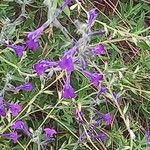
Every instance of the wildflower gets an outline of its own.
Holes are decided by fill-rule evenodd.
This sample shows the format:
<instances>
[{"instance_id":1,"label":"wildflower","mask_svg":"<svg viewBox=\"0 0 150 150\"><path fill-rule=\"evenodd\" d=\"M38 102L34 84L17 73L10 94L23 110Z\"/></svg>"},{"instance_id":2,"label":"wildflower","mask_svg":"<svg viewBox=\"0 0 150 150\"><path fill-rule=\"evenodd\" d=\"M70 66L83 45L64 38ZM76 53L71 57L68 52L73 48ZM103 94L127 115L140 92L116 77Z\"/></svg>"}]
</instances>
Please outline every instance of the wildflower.
<instances>
[{"instance_id":1,"label":"wildflower","mask_svg":"<svg viewBox=\"0 0 150 150\"><path fill-rule=\"evenodd\" d=\"M113 118L111 114L110 113L104 114L100 112L98 113L102 118L102 119L105 123L107 125L111 125L111 124L113 120Z\"/></svg>"},{"instance_id":2,"label":"wildflower","mask_svg":"<svg viewBox=\"0 0 150 150\"><path fill-rule=\"evenodd\" d=\"M57 132L53 129L49 128L45 128L44 131L45 131L45 135L46 139L51 139L49 138L55 137L53 136L57 134Z\"/></svg>"},{"instance_id":3,"label":"wildflower","mask_svg":"<svg viewBox=\"0 0 150 150\"><path fill-rule=\"evenodd\" d=\"M94 137L96 138L104 143L105 143L108 138L106 134L102 132L99 133L99 134Z\"/></svg>"},{"instance_id":4,"label":"wildflower","mask_svg":"<svg viewBox=\"0 0 150 150\"><path fill-rule=\"evenodd\" d=\"M99 55L104 55L106 52L106 50L103 44L100 44L93 49L92 50L94 54Z\"/></svg>"},{"instance_id":5,"label":"wildflower","mask_svg":"<svg viewBox=\"0 0 150 150\"><path fill-rule=\"evenodd\" d=\"M40 76L44 74L47 69L53 67L53 66L57 66L58 63L57 62L53 62L46 60L41 60L40 62L34 65L34 69L36 72L38 76Z\"/></svg>"},{"instance_id":6,"label":"wildflower","mask_svg":"<svg viewBox=\"0 0 150 150\"><path fill-rule=\"evenodd\" d=\"M83 72L85 75L86 76L89 78L91 83L96 87L99 85L100 81L104 80L103 79L103 75L98 73L92 73L87 71L83 71Z\"/></svg>"},{"instance_id":7,"label":"wildflower","mask_svg":"<svg viewBox=\"0 0 150 150\"><path fill-rule=\"evenodd\" d=\"M147 131L146 134L147 143L150 144L150 131Z\"/></svg>"},{"instance_id":8,"label":"wildflower","mask_svg":"<svg viewBox=\"0 0 150 150\"><path fill-rule=\"evenodd\" d=\"M75 1L73 0L64 0L64 1L66 5L70 5Z\"/></svg>"},{"instance_id":9,"label":"wildflower","mask_svg":"<svg viewBox=\"0 0 150 150\"><path fill-rule=\"evenodd\" d=\"M33 90L33 86L32 83L28 82L30 83L26 83L22 85L16 87L15 90L17 92L19 92L21 90L29 92Z\"/></svg>"},{"instance_id":10,"label":"wildflower","mask_svg":"<svg viewBox=\"0 0 150 150\"><path fill-rule=\"evenodd\" d=\"M64 56L60 62L59 63L60 68L65 70L66 69L68 71L73 71L74 70L74 66L73 61L71 57Z\"/></svg>"},{"instance_id":11,"label":"wildflower","mask_svg":"<svg viewBox=\"0 0 150 150\"><path fill-rule=\"evenodd\" d=\"M41 27L34 31L29 33L27 36L27 40L26 43L27 47L33 51L36 51L38 49L39 45L39 39L41 35L44 30L44 26L41 26Z\"/></svg>"},{"instance_id":12,"label":"wildflower","mask_svg":"<svg viewBox=\"0 0 150 150\"><path fill-rule=\"evenodd\" d=\"M62 97L66 99L76 98L74 97L76 97L75 91L71 85L70 84L70 74L72 73L68 73L66 81L64 87L62 94Z\"/></svg>"},{"instance_id":13,"label":"wildflower","mask_svg":"<svg viewBox=\"0 0 150 150\"><path fill-rule=\"evenodd\" d=\"M105 94L108 90L107 87L103 86L100 88L100 90L98 94L99 95Z\"/></svg>"},{"instance_id":14,"label":"wildflower","mask_svg":"<svg viewBox=\"0 0 150 150\"><path fill-rule=\"evenodd\" d=\"M2 97L0 97L0 116L1 116L5 117L6 115L5 108L4 101Z\"/></svg>"},{"instance_id":15,"label":"wildflower","mask_svg":"<svg viewBox=\"0 0 150 150\"><path fill-rule=\"evenodd\" d=\"M12 129L17 130L22 130L24 133L30 137L31 137L31 133L29 131L27 125L21 120L16 121L12 126Z\"/></svg>"},{"instance_id":16,"label":"wildflower","mask_svg":"<svg viewBox=\"0 0 150 150\"><path fill-rule=\"evenodd\" d=\"M64 56L63 57L59 62L59 67L63 70L70 71L68 72L74 71L74 67L73 56L75 53L77 48L75 45L74 47L69 50L70 51L65 52Z\"/></svg>"},{"instance_id":17,"label":"wildflower","mask_svg":"<svg viewBox=\"0 0 150 150\"><path fill-rule=\"evenodd\" d=\"M7 47L12 48L15 52L16 54L20 59L23 55L24 50L25 52L25 47L22 45L7 45Z\"/></svg>"},{"instance_id":18,"label":"wildflower","mask_svg":"<svg viewBox=\"0 0 150 150\"><path fill-rule=\"evenodd\" d=\"M22 109L21 105L17 104L18 103L15 104L11 103L10 105L9 103L9 108L11 112L13 117L17 116L21 111Z\"/></svg>"},{"instance_id":19,"label":"wildflower","mask_svg":"<svg viewBox=\"0 0 150 150\"><path fill-rule=\"evenodd\" d=\"M97 119L94 124L93 127L94 130L101 125L102 121L99 119Z\"/></svg>"},{"instance_id":20,"label":"wildflower","mask_svg":"<svg viewBox=\"0 0 150 150\"><path fill-rule=\"evenodd\" d=\"M16 143L19 137L17 133L18 132L12 132L10 133L4 134L0 134L1 136L11 140L14 142L12 143Z\"/></svg>"},{"instance_id":21,"label":"wildflower","mask_svg":"<svg viewBox=\"0 0 150 150\"><path fill-rule=\"evenodd\" d=\"M96 9L93 9L89 11L88 14L88 22L87 25L88 23L88 28L91 28L94 23L97 16Z\"/></svg>"}]
</instances>

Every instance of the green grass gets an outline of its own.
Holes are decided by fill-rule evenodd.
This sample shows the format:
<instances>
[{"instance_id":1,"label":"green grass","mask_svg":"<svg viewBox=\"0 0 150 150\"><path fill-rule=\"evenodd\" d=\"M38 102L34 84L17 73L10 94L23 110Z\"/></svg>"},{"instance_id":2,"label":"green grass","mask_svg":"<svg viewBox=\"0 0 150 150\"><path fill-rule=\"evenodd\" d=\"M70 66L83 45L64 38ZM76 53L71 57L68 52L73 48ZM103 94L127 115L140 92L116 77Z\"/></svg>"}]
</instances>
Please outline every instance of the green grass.
<instances>
[{"instance_id":1,"label":"green grass","mask_svg":"<svg viewBox=\"0 0 150 150\"><path fill-rule=\"evenodd\" d=\"M1 30L0 37L0 89L3 89L9 83L13 85L19 85L29 80L34 84L34 89L31 93L22 91L16 94L6 90L4 97L6 101L19 102L23 105L23 109L16 118L11 118L9 111L6 118L0 118L0 133L8 133L11 129L11 125L19 118L25 121L32 132L40 137L44 127L48 127L56 129L58 133L54 141L45 147L47 150L51 149L60 150L96 150L148 150L150 148L146 141L145 132L150 130L150 50L150 28L148 22L150 19L149 3L145 1L131 1L119 0L116 12L105 15L103 10L99 10L99 15L94 26L92 28L93 31L103 29L109 33L105 36L97 36L92 39L90 46L94 46L100 43L105 44L107 51L107 55L100 57L90 57L89 69L103 72L105 78L102 84L108 86L108 93L96 99L97 90L90 85L88 79L84 77L78 69L72 75L72 83L75 88L78 98L71 100L67 100L61 99L61 93L64 77L64 72L59 73L55 72L49 79L45 78L38 78L33 70L33 65L41 59L59 60L65 50L69 48L70 42L58 28L54 27L48 27L41 38L40 46L40 50L35 53L28 50L20 61L15 54L3 45L4 39L12 43L20 43L24 42L27 32L33 31L47 20L47 16L51 17L48 8L42 3L44 2L40 0L33 3L27 3L24 11L24 5L22 5L22 14L21 11L21 5L16 2L2 1L0 5L0 26ZM90 0L85 0L85 4L80 5L72 10L68 8L58 19L61 23L75 39L79 39L81 35L77 33L76 25L74 20L79 20L84 27L87 19L86 12L95 6ZM87 134L96 118L98 111L105 113L109 112L114 115L112 125L106 128L103 124L96 129L96 132L103 131L107 134L108 138L106 143L91 139ZM4 138L0 138L0 149L9 150L7 149L17 150L26 149L39 150L40 142L36 138L30 139L22 133L16 145ZM84 116L84 123L79 123L75 115L75 110L81 105ZM84 142L80 143L79 138L84 133L88 137ZM113 93L117 93L120 97L117 104L114 99ZM63 1L57 0L57 8L61 5ZM20 19L19 14L26 15Z\"/></svg>"}]
</instances>

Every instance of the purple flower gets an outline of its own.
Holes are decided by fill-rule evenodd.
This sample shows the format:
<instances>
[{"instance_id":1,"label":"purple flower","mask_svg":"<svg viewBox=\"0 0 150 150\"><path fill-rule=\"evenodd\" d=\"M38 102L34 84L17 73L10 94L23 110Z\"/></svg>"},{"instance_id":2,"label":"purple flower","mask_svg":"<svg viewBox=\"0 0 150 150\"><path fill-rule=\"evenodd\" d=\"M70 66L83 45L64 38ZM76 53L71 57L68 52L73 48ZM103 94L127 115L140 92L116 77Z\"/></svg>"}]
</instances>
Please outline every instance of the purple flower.
<instances>
[{"instance_id":1,"label":"purple flower","mask_svg":"<svg viewBox=\"0 0 150 150\"><path fill-rule=\"evenodd\" d=\"M103 86L100 88L100 90L98 94L99 95L105 94L108 90L107 87Z\"/></svg>"},{"instance_id":2,"label":"purple flower","mask_svg":"<svg viewBox=\"0 0 150 150\"><path fill-rule=\"evenodd\" d=\"M76 97L75 90L73 88L70 84L70 74L72 73L68 73L66 81L64 87L62 94L62 96L64 99L68 99L75 98Z\"/></svg>"},{"instance_id":3,"label":"purple flower","mask_svg":"<svg viewBox=\"0 0 150 150\"><path fill-rule=\"evenodd\" d=\"M93 127L94 130L101 125L102 122L101 119L97 119L94 124Z\"/></svg>"},{"instance_id":4,"label":"purple flower","mask_svg":"<svg viewBox=\"0 0 150 150\"><path fill-rule=\"evenodd\" d=\"M4 100L1 96L0 98L0 116L1 116L5 117L6 115L5 109Z\"/></svg>"},{"instance_id":5,"label":"purple flower","mask_svg":"<svg viewBox=\"0 0 150 150\"><path fill-rule=\"evenodd\" d=\"M147 131L146 134L147 143L150 144L150 131Z\"/></svg>"},{"instance_id":6,"label":"purple flower","mask_svg":"<svg viewBox=\"0 0 150 150\"><path fill-rule=\"evenodd\" d=\"M34 31L29 33L27 36L27 40L26 43L27 47L33 51L36 51L38 49L39 45L39 39L41 35L44 30L44 28L42 25L41 27Z\"/></svg>"},{"instance_id":7,"label":"purple flower","mask_svg":"<svg viewBox=\"0 0 150 150\"><path fill-rule=\"evenodd\" d=\"M64 86L63 93L62 95L64 99L69 99L77 97L76 96L75 91L71 85L66 83Z\"/></svg>"},{"instance_id":8,"label":"purple flower","mask_svg":"<svg viewBox=\"0 0 150 150\"><path fill-rule=\"evenodd\" d=\"M96 136L94 137L96 138L104 143L105 143L108 138L106 134L102 132L101 132Z\"/></svg>"},{"instance_id":9,"label":"purple flower","mask_svg":"<svg viewBox=\"0 0 150 150\"><path fill-rule=\"evenodd\" d=\"M19 137L17 133L18 132L12 132L10 133L4 134L0 134L1 136L11 140L14 142L12 143L16 143Z\"/></svg>"},{"instance_id":10,"label":"purple flower","mask_svg":"<svg viewBox=\"0 0 150 150\"><path fill-rule=\"evenodd\" d=\"M57 66L59 64L57 62L53 62L46 60L41 60L40 62L34 65L34 69L36 72L38 76L40 76L44 74L47 69L53 67L53 66Z\"/></svg>"},{"instance_id":11,"label":"purple flower","mask_svg":"<svg viewBox=\"0 0 150 150\"><path fill-rule=\"evenodd\" d=\"M26 42L27 47L33 51L36 51L39 47L39 42L37 41L32 40L34 39L28 39Z\"/></svg>"},{"instance_id":12,"label":"purple flower","mask_svg":"<svg viewBox=\"0 0 150 150\"><path fill-rule=\"evenodd\" d=\"M22 130L24 133L30 137L31 137L31 133L29 131L27 126L23 121L19 120L17 121L12 125L12 129L17 130Z\"/></svg>"},{"instance_id":13,"label":"purple flower","mask_svg":"<svg viewBox=\"0 0 150 150\"><path fill-rule=\"evenodd\" d=\"M23 55L24 50L25 52L25 47L22 45L7 45L7 47L12 48L15 52L17 56L18 54L18 56L20 59Z\"/></svg>"},{"instance_id":14,"label":"purple flower","mask_svg":"<svg viewBox=\"0 0 150 150\"><path fill-rule=\"evenodd\" d=\"M106 54L106 50L103 44L100 44L97 46L93 49L92 48L93 53L95 53L97 55L102 55Z\"/></svg>"},{"instance_id":15,"label":"purple flower","mask_svg":"<svg viewBox=\"0 0 150 150\"><path fill-rule=\"evenodd\" d=\"M12 116L16 117L21 111L22 109L21 105L17 104L18 103L14 104L10 103L12 104L9 104L9 108L12 114Z\"/></svg>"},{"instance_id":16,"label":"purple flower","mask_svg":"<svg viewBox=\"0 0 150 150\"><path fill-rule=\"evenodd\" d=\"M29 92L33 90L33 86L32 83L28 82L30 83L26 83L22 85L16 87L15 90L17 92L19 92L21 90Z\"/></svg>"},{"instance_id":17,"label":"purple flower","mask_svg":"<svg viewBox=\"0 0 150 150\"><path fill-rule=\"evenodd\" d=\"M73 61L71 57L64 56L60 62L59 63L60 68L64 70L66 69L68 71L74 71L74 65Z\"/></svg>"},{"instance_id":18,"label":"purple flower","mask_svg":"<svg viewBox=\"0 0 150 150\"><path fill-rule=\"evenodd\" d=\"M70 71L68 72L74 71L74 67L73 56L75 53L77 48L75 45L74 47L69 50L70 51L65 52L64 56L63 57L59 62L59 67L63 70Z\"/></svg>"},{"instance_id":19,"label":"purple flower","mask_svg":"<svg viewBox=\"0 0 150 150\"><path fill-rule=\"evenodd\" d=\"M99 85L100 81L104 80L103 79L103 75L98 73L92 73L87 71L83 71L83 72L85 75L86 76L89 78L91 83L96 87Z\"/></svg>"},{"instance_id":20,"label":"purple flower","mask_svg":"<svg viewBox=\"0 0 150 150\"><path fill-rule=\"evenodd\" d=\"M66 5L70 5L75 1L73 0L64 0L64 1Z\"/></svg>"},{"instance_id":21,"label":"purple flower","mask_svg":"<svg viewBox=\"0 0 150 150\"><path fill-rule=\"evenodd\" d=\"M91 28L94 23L97 16L96 9L93 9L89 11L88 14L88 28Z\"/></svg>"},{"instance_id":22,"label":"purple flower","mask_svg":"<svg viewBox=\"0 0 150 150\"><path fill-rule=\"evenodd\" d=\"M49 138L55 137L53 136L57 134L56 130L49 128L45 128L44 131L45 131L45 135L46 139L51 139Z\"/></svg>"},{"instance_id":23,"label":"purple flower","mask_svg":"<svg viewBox=\"0 0 150 150\"><path fill-rule=\"evenodd\" d=\"M110 113L104 114L100 112L99 111L99 115L103 118L102 119L105 123L107 125L111 125L113 120L113 117Z\"/></svg>"}]
</instances>

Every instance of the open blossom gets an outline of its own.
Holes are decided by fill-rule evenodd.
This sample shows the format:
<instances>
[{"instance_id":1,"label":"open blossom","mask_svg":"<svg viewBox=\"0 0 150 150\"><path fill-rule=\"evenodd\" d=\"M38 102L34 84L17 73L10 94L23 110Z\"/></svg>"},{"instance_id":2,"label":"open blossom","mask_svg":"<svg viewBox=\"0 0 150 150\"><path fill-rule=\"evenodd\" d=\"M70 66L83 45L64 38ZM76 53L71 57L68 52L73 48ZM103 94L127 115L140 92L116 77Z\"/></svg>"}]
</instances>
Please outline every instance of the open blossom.
<instances>
[{"instance_id":1,"label":"open blossom","mask_svg":"<svg viewBox=\"0 0 150 150\"><path fill-rule=\"evenodd\" d=\"M75 53L77 48L75 45L74 47L69 50L70 51L65 52L64 56L62 58L59 62L59 67L63 70L70 71L68 72L74 71L74 63L73 56Z\"/></svg>"},{"instance_id":2,"label":"open blossom","mask_svg":"<svg viewBox=\"0 0 150 150\"><path fill-rule=\"evenodd\" d=\"M34 31L29 33L27 36L27 40L26 43L27 47L33 51L36 51L39 47L39 39L41 35L44 30L44 26L41 26L41 27Z\"/></svg>"},{"instance_id":3,"label":"open blossom","mask_svg":"<svg viewBox=\"0 0 150 150\"><path fill-rule=\"evenodd\" d=\"M24 50L25 52L25 46L21 45L7 45L7 47L12 48L18 57L21 58L23 55Z\"/></svg>"},{"instance_id":4,"label":"open blossom","mask_svg":"<svg viewBox=\"0 0 150 150\"><path fill-rule=\"evenodd\" d=\"M54 62L46 60L41 60L40 62L34 65L34 69L36 72L38 76L40 76L44 74L47 69L53 67L53 66L57 66L59 64L56 62Z\"/></svg>"},{"instance_id":5,"label":"open blossom","mask_svg":"<svg viewBox=\"0 0 150 150\"><path fill-rule=\"evenodd\" d=\"M45 135L46 139L51 139L49 138L55 137L53 136L57 134L56 130L49 128L45 128L44 131L45 131Z\"/></svg>"},{"instance_id":6,"label":"open blossom","mask_svg":"<svg viewBox=\"0 0 150 150\"><path fill-rule=\"evenodd\" d=\"M97 55L102 55L106 54L106 50L104 45L103 44L99 44L99 45L92 49L93 53Z\"/></svg>"},{"instance_id":7,"label":"open blossom","mask_svg":"<svg viewBox=\"0 0 150 150\"><path fill-rule=\"evenodd\" d=\"M16 130L20 130L24 132L24 133L30 137L31 137L31 133L29 131L27 125L21 120L16 121L12 126L12 129Z\"/></svg>"},{"instance_id":8,"label":"open blossom","mask_svg":"<svg viewBox=\"0 0 150 150\"><path fill-rule=\"evenodd\" d=\"M108 90L108 88L104 86L103 85L100 89L99 93L98 94L98 95L102 95L106 93Z\"/></svg>"},{"instance_id":9,"label":"open blossom","mask_svg":"<svg viewBox=\"0 0 150 150\"><path fill-rule=\"evenodd\" d=\"M13 115L14 117L18 115L21 111L22 109L21 105L20 105L16 103L17 104L10 103L9 106L10 112L12 113L12 117Z\"/></svg>"},{"instance_id":10,"label":"open blossom","mask_svg":"<svg viewBox=\"0 0 150 150\"><path fill-rule=\"evenodd\" d=\"M103 79L103 75L98 73L92 73L88 71L86 71L84 70L83 72L85 76L89 78L91 83L96 87L99 85L100 81L104 80Z\"/></svg>"},{"instance_id":11,"label":"open blossom","mask_svg":"<svg viewBox=\"0 0 150 150\"><path fill-rule=\"evenodd\" d=\"M0 134L0 136L4 137L5 138L9 139L13 141L13 143L16 143L19 137L17 133L18 132L9 132L11 133L4 134Z\"/></svg>"},{"instance_id":12,"label":"open blossom","mask_svg":"<svg viewBox=\"0 0 150 150\"><path fill-rule=\"evenodd\" d=\"M113 120L113 117L110 113L104 114L100 112L98 113L102 119L105 123L107 125L111 125Z\"/></svg>"},{"instance_id":13,"label":"open blossom","mask_svg":"<svg viewBox=\"0 0 150 150\"><path fill-rule=\"evenodd\" d=\"M94 23L97 16L96 9L93 9L89 11L88 14L88 28L91 28Z\"/></svg>"},{"instance_id":14,"label":"open blossom","mask_svg":"<svg viewBox=\"0 0 150 150\"><path fill-rule=\"evenodd\" d=\"M108 138L106 134L102 132L99 133L99 134L94 137L101 141L105 143Z\"/></svg>"},{"instance_id":15,"label":"open blossom","mask_svg":"<svg viewBox=\"0 0 150 150\"><path fill-rule=\"evenodd\" d=\"M69 99L77 97L76 96L75 91L71 85L70 84L70 74L72 73L68 73L66 79L66 80L62 94L62 97L65 99Z\"/></svg>"},{"instance_id":16,"label":"open blossom","mask_svg":"<svg viewBox=\"0 0 150 150\"><path fill-rule=\"evenodd\" d=\"M68 71L73 71L74 70L74 66L73 61L71 57L64 56L60 62L59 63L60 68L65 70L66 69Z\"/></svg>"},{"instance_id":17,"label":"open blossom","mask_svg":"<svg viewBox=\"0 0 150 150\"><path fill-rule=\"evenodd\" d=\"M63 98L68 99L75 98L76 96L75 92L73 88L70 84L66 84L64 85L63 94Z\"/></svg>"},{"instance_id":18,"label":"open blossom","mask_svg":"<svg viewBox=\"0 0 150 150\"><path fill-rule=\"evenodd\" d=\"M16 87L15 90L17 92L19 92L21 90L29 92L33 90L33 86L32 83L28 82L29 83L26 83Z\"/></svg>"}]
</instances>

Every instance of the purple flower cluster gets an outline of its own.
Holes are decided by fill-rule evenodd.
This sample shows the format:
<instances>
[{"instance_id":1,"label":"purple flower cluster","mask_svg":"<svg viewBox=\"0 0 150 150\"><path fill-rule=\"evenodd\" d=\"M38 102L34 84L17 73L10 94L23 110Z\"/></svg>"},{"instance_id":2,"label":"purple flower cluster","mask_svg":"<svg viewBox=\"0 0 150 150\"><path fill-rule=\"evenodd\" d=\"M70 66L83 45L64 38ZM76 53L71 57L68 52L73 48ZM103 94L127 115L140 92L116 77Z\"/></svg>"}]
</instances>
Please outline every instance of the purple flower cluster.
<instances>
[{"instance_id":1,"label":"purple flower cluster","mask_svg":"<svg viewBox=\"0 0 150 150\"><path fill-rule=\"evenodd\" d=\"M30 137L31 137L31 134L28 129L26 124L23 121L19 120L17 121L13 124L11 128L13 129L13 131L9 133L4 134L0 134L0 136L4 137L5 138L9 139L13 141L13 143L16 143L19 137L18 132L17 134L17 130L21 130ZM5 117L6 117L7 111L9 110L13 117L19 116L18 115L22 110L22 106L20 104L11 102L10 103L6 101L1 97L0 98L0 116ZM33 88L32 83L27 83L20 85L16 87L12 87L11 91L15 92L19 92L20 90L27 91L32 91Z\"/></svg>"},{"instance_id":2,"label":"purple flower cluster","mask_svg":"<svg viewBox=\"0 0 150 150\"><path fill-rule=\"evenodd\" d=\"M39 41L40 37L44 31L47 26L55 20L55 19L54 17L53 21L52 21L49 23L48 24L49 21L44 24L35 30L36 31L29 32L29 34L27 35L25 43L20 45L21 44L14 44L10 45L10 44L5 45L9 48L13 49L16 54L19 58L23 58L22 57L24 53L24 52L27 48L34 52L38 50L39 48L39 44L40 46ZM64 0L64 4L63 4L61 8L60 6L61 13L65 8L66 6L71 4L74 1L72 0ZM60 13L56 14L54 14L56 18L57 16L58 18L58 16Z\"/></svg>"},{"instance_id":3,"label":"purple flower cluster","mask_svg":"<svg viewBox=\"0 0 150 150\"><path fill-rule=\"evenodd\" d=\"M35 70L38 76L39 76L43 75L46 71L48 69L53 68L51 67L59 68L59 70L66 71L66 79L62 93L63 98L68 99L75 98L76 96L75 91L71 85L70 82L70 77L73 70L74 72L74 61L75 61L73 57L76 53L77 49L77 47L75 46L69 50L68 51L64 53L63 57L58 61L54 62L55 61L43 60L39 61L39 63L35 64L34 67Z\"/></svg>"},{"instance_id":4,"label":"purple flower cluster","mask_svg":"<svg viewBox=\"0 0 150 150\"><path fill-rule=\"evenodd\" d=\"M103 125L107 126L112 124L113 118L113 116L109 113L104 114L104 113L99 112L97 113L99 117L98 118L95 122L89 125L89 130L86 134L84 131L82 135L81 133L80 140L81 144L83 142L87 139L87 133L89 137L93 140L98 140L104 143L107 141L108 137L106 133L104 132L98 132L97 134L97 129L98 131L100 126L102 127ZM76 118L79 122L80 123L84 124L84 120L83 117L84 115L82 111L81 110L81 105L80 103L79 108L76 109Z\"/></svg>"},{"instance_id":5,"label":"purple flower cluster","mask_svg":"<svg viewBox=\"0 0 150 150\"><path fill-rule=\"evenodd\" d=\"M25 48L27 48L33 51L37 51L39 47L39 39L41 35L44 30L44 28L42 25L41 27L34 31L29 33L27 36L26 44L22 45L17 45L19 44L15 45L17 44L11 45L7 45L7 47L8 47L14 50L14 51L19 58L22 58L23 55L25 50L27 49Z\"/></svg>"},{"instance_id":6,"label":"purple flower cluster","mask_svg":"<svg viewBox=\"0 0 150 150\"><path fill-rule=\"evenodd\" d=\"M17 131L19 130L22 131L30 137L31 137L31 134L28 129L27 126L23 121L19 120L17 121L10 127L14 130L12 132L4 134L0 134L0 136L11 140L14 142L12 143L16 143L18 139L20 136L19 136Z\"/></svg>"},{"instance_id":7,"label":"purple flower cluster","mask_svg":"<svg viewBox=\"0 0 150 150\"><path fill-rule=\"evenodd\" d=\"M22 109L21 105L20 105L17 103L11 103L13 102L10 103L6 102L1 96L0 99L0 116L1 116L5 117L6 115L7 110L9 109L13 117L15 117L20 113Z\"/></svg>"},{"instance_id":8,"label":"purple flower cluster","mask_svg":"<svg viewBox=\"0 0 150 150\"><path fill-rule=\"evenodd\" d=\"M21 131L25 134L30 138L32 138L32 136L31 132L30 132L28 127L26 123L21 120L17 120L11 127L11 128L13 131L9 133L4 134L0 134L0 136L11 140L14 142L12 143L16 143L17 141L20 136L18 135L18 131ZM53 139L54 137L57 133L55 129L47 128L45 128L44 131L45 132L44 135L44 139L45 143L49 143L47 142L51 141L52 137Z\"/></svg>"},{"instance_id":9,"label":"purple flower cluster","mask_svg":"<svg viewBox=\"0 0 150 150\"><path fill-rule=\"evenodd\" d=\"M77 97L75 90L71 83L71 76L75 70L80 71L85 77L89 79L89 81L94 88L99 90L99 94L105 94L107 91L107 87L101 85L104 78L104 74L97 71L92 71L88 68L89 64L89 60L83 55L89 54L94 57L101 56L106 54L106 49L104 45L100 44L93 48L91 48L88 44L90 41L90 37L91 29L95 22L97 15L96 11L97 10L93 9L88 12L87 28L85 32L82 36L82 38L75 42L73 46L63 54L62 58L56 61L44 59L39 61L33 65L33 68L36 73L38 77L45 75L49 70L54 69L65 73L65 79L62 92L62 98L67 99L72 99ZM24 53L27 48L34 52L38 50L40 45L40 37L44 31L47 26L43 25L34 31L29 33L27 36L25 44L20 45L16 44L12 45L7 45L7 47L13 49L16 54L21 59ZM31 138L32 134L30 132L27 125L21 120L17 120L11 127L12 131L11 133L1 134L2 137L12 140L15 144L19 138L18 131L21 131L29 137ZM111 125L113 118L111 114L107 113L108 114L99 113L100 118L94 125L92 133L91 131L91 136L103 142L107 141L107 135L102 132L98 134L94 135L94 131L103 121L107 127L107 125ZM21 112L22 108L21 104L15 103L7 103L4 99L0 97L0 115L5 117L8 108L11 113L14 118ZM33 86L30 82L12 88L11 90L17 94L20 90L29 92L33 90ZM57 133L55 129L45 128L44 133L45 141L49 141L54 138ZM79 109L76 109L76 117L79 122L84 122L83 112ZM70 0L65 0L65 5L70 5L72 1ZM82 59L85 63L85 68L80 63Z\"/></svg>"},{"instance_id":10,"label":"purple flower cluster","mask_svg":"<svg viewBox=\"0 0 150 150\"><path fill-rule=\"evenodd\" d=\"M80 47L79 43L77 41L74 46L64 53L63 57L58 61L45 60L41 60L33 66L34 69L38 76L41 76L51 68L56 69L60 71L65 71L66 73L66 81L65 81L62 93L62 97L65 99L71 99L76 97L77 96L74 89L71 84L71 75L74 70L76 70L76 66L78 69L78 65L79 65L77 60L78 60L81 58L79 53L80 53L78 48ZM90 81L93 86L98 87L103 79L103 74L96 72L91 72L82 68L81 71ZM96 10L94 9L90 11L89 10L88 17L88 24L87 22L88 29L90 29L94 23L97 16ZM104 45L100 44L94 48L90 49L90 53L91 52L96 55L102 55L106 53L106 51ZM33 31L33 37L38 36ZM70 3L70 1L65 1L66 4ZM39 33L41 31L43 31L43 29L42 29L37 32ZM30 37L32 34L28 36ZM88 32L89 33L91 31L88 31Z\"/></svg>"},{"instance_id":11,"label":"purple flower cluster","mask_svg":"<svg viewBox=\"0 0 150 150\"><path fill-rule=\"evenodd\" d=\"M16 131L19 130L24 132L27 136L31 137L31 133L29 131L27 125L21 120L16 121L12 126L12 129Z\"/></svg>"}]
</instances>

